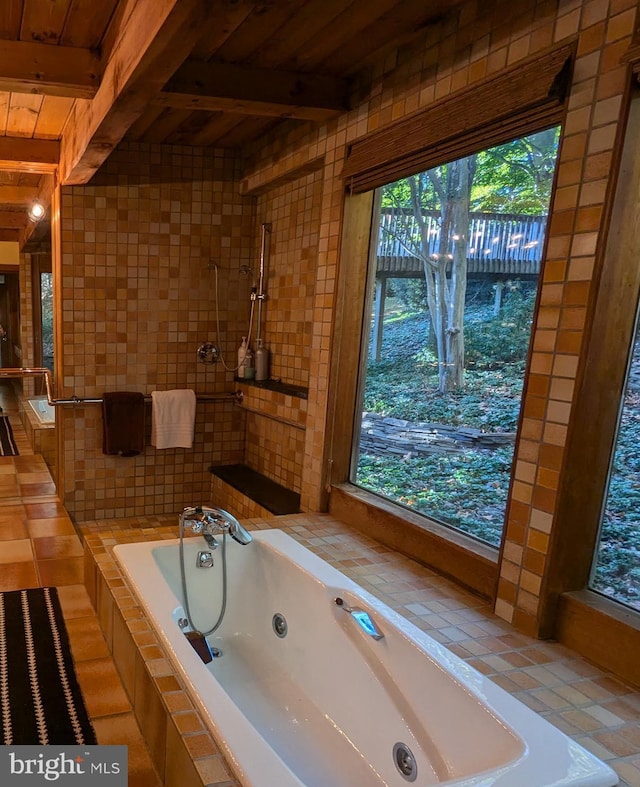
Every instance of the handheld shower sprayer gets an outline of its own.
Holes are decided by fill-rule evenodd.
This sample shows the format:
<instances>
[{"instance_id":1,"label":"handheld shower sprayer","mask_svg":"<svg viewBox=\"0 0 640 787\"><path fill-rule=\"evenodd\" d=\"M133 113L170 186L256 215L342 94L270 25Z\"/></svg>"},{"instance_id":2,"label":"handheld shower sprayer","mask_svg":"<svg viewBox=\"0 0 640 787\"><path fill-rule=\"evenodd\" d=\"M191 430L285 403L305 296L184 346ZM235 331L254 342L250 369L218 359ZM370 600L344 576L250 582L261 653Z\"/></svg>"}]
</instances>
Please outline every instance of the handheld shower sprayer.
<instances>
[{"instance_id":1,"label":"handheld shower sprayer","mask_svg":"<svg viewBox=\"0 0 640 787\"><path fill-rule=\"evenodd\" d=\"M239 266L239 272L241 276L251 277L249 324L246 333L246 347L249 348L252 340L252 331L254 323L254 313L257 304L257 315L256 341L261 338L262 309L263 303L266 299L265 286L266 253L267 241L267 235L271 233L273 226L269 223L262 223L261 228L261 239L259 269L256 282L256 271L248 264L244 263ZM208 269L214 271L215 283L214 294L216 318L217 341L220 342L219 286L218 275L219 265L211 260L208 264ZM226 365L223 355L220 351L219 358L225 370L236 373L240 368L240 361L236 367Z\"/></svg>"}]
</instances>

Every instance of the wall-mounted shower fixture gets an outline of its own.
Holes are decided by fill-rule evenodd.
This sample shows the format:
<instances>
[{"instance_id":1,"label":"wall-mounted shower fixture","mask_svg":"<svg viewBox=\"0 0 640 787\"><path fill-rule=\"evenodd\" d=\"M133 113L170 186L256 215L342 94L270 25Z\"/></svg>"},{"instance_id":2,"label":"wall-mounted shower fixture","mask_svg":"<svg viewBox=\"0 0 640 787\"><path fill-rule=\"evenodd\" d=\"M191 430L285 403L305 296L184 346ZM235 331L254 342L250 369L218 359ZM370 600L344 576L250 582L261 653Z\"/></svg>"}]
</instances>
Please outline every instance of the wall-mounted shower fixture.
<instances>
[{"instance_id":1,"label":"wall-mounted shower fixture","mask_svg":"<svg viewBox=\"0 0 640 787\"><path fill-rule=\"evenodd\" d=\"M266 273L266 257L267 235L271 233L272 229L271 223L262 223L261 228L261 240L259 272L257 288L254 287L251 294L251 300L258 302L256 337L256 341L262 337L262 307L263 303L266 299L265 284L264 284Z\"/></svg>"},{"instance_id":2,"label":"wall-mounted shower fixture","mask_svg":"<svg viewBox=\"0 0 640 787\"><path fill-rule=\"evenodd\" d=\"M211 342L206 342L197 347L197 357L199 362L205 364L214 364L218 361L219 355L219 349L217 345Z\"/></svg>"},{"instance_id":3,"label":"wall-mounted shower fixture","mask_svg":"<svg viewBox=\"0 0 640 787\"><path fill-rule=\"evenodd\" d=\"M214 289L215 319L217 338L221 337L220 314L219 284L218 277L218 266L214 263L210 263L210 267L214 273ZM248 329L244 335L249 339L251 337L254 318L254 314L255 300L251 299ZM225 370L235 373L239 370L239 364L234 366L229 366L225 361L225 359L221 352L218 351L216 359L219 358ZM251 273L251 268L245 265L241 267L247 267L247 271Z\"/></svg>"},{"instance_id":4,"label":"wall-mounted shower fixture","mask_svg":"<svg viewBox=\"0 0 640 787\"><path fill-rule=\"evenodd\" d=\"M254 314L256 302L258 306L257 311L256 346L261 339L262 323L262 305L267 296L265 292L265 279L267 235L271 233L271 223L262 223L261 228L261 243L259 273L256 281L255 270L248 264L244 263L239 266L238 270L241 276L251 277L250 309L248 329L245 333L247 347L250 347L253 340L252 332L254 324ZM219 358L225 370L235 373L240 369L240 364L233 366L227 365L224 357L217 347L211 343L205 343L198 350L198 358L203 363L215 363ZM218 274L220 266L211 259L208 264L208 269L214 272L214 288L215 320L218 340L221 336L220 319L219 290ZM266 371L264 379L268 376Z\"/></svg>"}]
</instances>

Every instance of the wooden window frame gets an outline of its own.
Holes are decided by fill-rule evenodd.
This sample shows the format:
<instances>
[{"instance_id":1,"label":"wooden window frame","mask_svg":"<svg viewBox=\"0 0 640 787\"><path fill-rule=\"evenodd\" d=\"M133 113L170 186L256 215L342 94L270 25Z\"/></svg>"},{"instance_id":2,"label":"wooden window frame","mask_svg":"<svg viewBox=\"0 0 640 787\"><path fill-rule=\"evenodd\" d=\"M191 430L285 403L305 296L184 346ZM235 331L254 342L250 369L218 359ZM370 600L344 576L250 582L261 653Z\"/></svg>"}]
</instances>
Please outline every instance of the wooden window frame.
<instances>
[{"instance_id":1,"label":"wooden window frame","mask_svg":"<svg viewBox=\"0 0 640 787\"><path fill-rule=\"evenodd\" d=\"M329 511L379 541L431 567L490 600L495 597L498 575L498 550L452 528L412 512L350 483L350 467L357 427L356 409L363 362L361 353L364 324L362 311L353 304L365 304L372 234L375 189L400 178L498 144L561 124L566 114L567 92L575 50L575 41L550 50L452 96L351 144L342 173L346 188L340 258L331 377L335 382L329 402L328 422L331 426ZM436 127L433 119L446 113L447 122Z\"/></svg>"}]
</instances>

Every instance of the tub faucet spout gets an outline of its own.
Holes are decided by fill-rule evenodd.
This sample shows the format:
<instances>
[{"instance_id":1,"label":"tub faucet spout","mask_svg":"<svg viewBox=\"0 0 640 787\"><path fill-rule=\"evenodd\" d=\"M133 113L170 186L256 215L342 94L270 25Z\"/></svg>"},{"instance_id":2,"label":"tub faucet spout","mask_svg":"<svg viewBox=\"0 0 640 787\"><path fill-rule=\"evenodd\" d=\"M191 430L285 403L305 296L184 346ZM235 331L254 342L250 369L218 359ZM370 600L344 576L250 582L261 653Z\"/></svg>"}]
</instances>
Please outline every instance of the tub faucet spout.
<instances>
[{"instance_id":1,"label":"tub faucet spout","mask_svg":"<svg viewBox=\"0 0 640 787\"><path fill-rule=\"evenodd\" d=\"M185 507L179 518L179 524L181 533L186 522L195 533L203 535L210 549L215 549L218 545L214 535L223 534L228 534L237 542L244 545L249 544L252 540L250 533L241 525L236 518L223 509L203 506Z\"/></svg>"}]
</instances>

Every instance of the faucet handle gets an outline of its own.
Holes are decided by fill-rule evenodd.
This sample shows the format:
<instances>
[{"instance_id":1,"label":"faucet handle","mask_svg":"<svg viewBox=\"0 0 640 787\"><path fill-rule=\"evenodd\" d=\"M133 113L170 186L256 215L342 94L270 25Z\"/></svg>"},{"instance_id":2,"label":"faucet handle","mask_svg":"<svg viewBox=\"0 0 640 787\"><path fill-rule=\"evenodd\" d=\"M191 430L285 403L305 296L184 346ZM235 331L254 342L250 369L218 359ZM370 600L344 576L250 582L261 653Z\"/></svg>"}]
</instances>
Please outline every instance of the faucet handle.
<instances>
[{"instance_id":1,"label":"faucet handle","mask_svg":"<svg viewBox=\"0 0 640 787\"><path fill-rule=\"evenodd\" d=\"M228 533L233 539L242 544L249 544L252 540L252 536L243 528L235 517L223 509L206 506L185 507L178 520L181 527L187 520L193 532L197 534L204 534L206 538L218 533Z\"/></svg>"}]
</instances>

